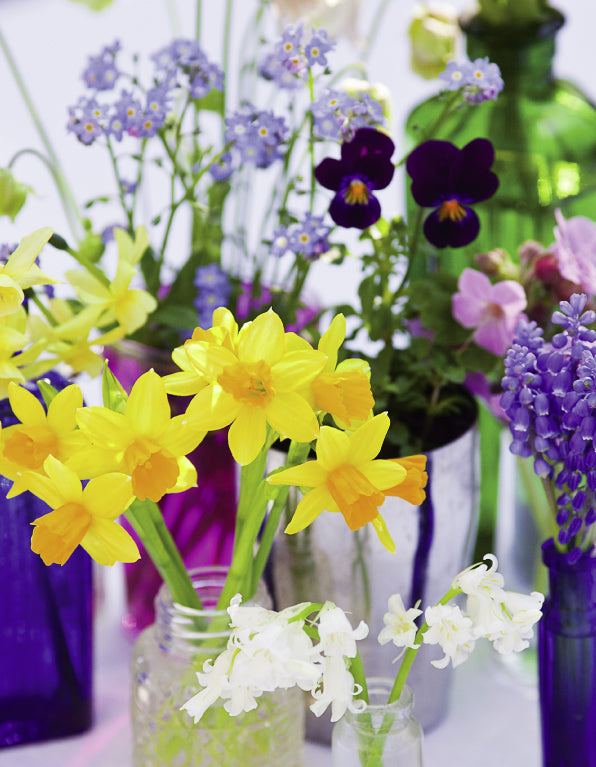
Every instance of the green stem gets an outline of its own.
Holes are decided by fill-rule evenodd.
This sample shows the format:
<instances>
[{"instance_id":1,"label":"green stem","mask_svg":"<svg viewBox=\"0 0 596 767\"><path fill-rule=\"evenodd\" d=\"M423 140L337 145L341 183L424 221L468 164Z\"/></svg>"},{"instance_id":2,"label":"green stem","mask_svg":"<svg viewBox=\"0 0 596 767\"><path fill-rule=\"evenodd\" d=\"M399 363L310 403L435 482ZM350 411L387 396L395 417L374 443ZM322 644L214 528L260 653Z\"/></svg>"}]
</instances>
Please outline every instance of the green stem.
<instances>
[{"instance_id":1,"label":"green stem","mask_svg":"<svg viewBox=\"0 0 596 767\"><path fill-rule=\"evenodd\" d=\"M175 603L197 610L202 610L202 604L190 578L180 554L164 521L160 510L156 503L148 500L142 501L136 499L124 514L133 527L143 544L147 552L168 588Z\"/></svg>"},{"instance_id":2,"label":"green stem","mask_svg":"<svg viewBox=\"0 0 596 767\"><path fill-rule=\"evenodd\" d=\"M66 248L70 256L82 266L96 279L105 287L110 287L110 279L103 273L101 269L80 253L70 248Z\"/></svg>"},{"instance_id":3,"label":"green stem","mask_svg":"<svg viewBox=\"0 0 596 767\"><path fill-rule=\"evenodd\" d=\"M200 43L201 31L202 2L202 0L196 0L196 12L195 31L195 35L196 41Z\"/></svg>"},{"instance_id":4,"label":"green stem","mask_svg":"<svg viewBox=\"0 0 596 767\"><path fill-rule=\"evenodd\" d=\"M425 620L416 634L414 642L416 648L409 647L405 653L389 697L389 704L400 698L410 670L419 648L422 644L424 634L429 627ZM456 596L461 593L461 589L452 587L439 601L437 605L445 605Z\"/></svg>"},{"instance_id":5,"label":"green stem","mask_svg":"<svg viewBox=\"0 0 596 767\"><path fill-rule=\"evenodd\" d=\"M369 56L381 25L382 18L389 4L390 0L382 0L377 10L368 35L366 40L366 44L362 52L361 59L365 62Z\"/></svg>"},{"instance_id":6,"label":"green stem","mask_svg":"<svg viewBox=\"0 0 596 767\"><path fill-rule=\"evenodd\" d=\"M61 189L61 197L66 215L73 230L73 235L77 238L77 232L71 224L71 213L82 227L82 218L70 188L60 168L60 163L36 110L13 56L0 29L0 45L16 83L49 158L55 170L57 183Z\"/></svg>"},{"instance_id":7,"label":"green stem","mask_svg":"<svg viewBox=\"0 0 596 767\"><path fill-rule=\"evenodd\" d=\"M127 219L129 229L132 235L133 231L133 227L132 210L127 207L121 179L119 173L117 161L109 136L107 138L107 146L117 186L120 202L124 213Z\"/></svg>"}]
</instances>

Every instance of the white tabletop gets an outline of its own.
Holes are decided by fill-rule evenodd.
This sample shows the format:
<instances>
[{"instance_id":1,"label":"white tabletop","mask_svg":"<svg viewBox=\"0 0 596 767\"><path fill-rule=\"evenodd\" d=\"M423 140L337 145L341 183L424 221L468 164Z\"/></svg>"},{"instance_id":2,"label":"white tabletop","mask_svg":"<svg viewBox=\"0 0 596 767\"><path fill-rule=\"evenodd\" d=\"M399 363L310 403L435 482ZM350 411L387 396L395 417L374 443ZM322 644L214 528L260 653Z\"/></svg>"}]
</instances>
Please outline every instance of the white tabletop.
<instances>
[{"instance_id":1,"label":"white tabletop","mask_svg":"<svg viewBox=\"0 0 596 767\"><path fill-rule=\"evenodd\" d=\"M449 712L445 721L430 733L424 735L424 757L426 767L476 767L480 763L485 767L540 767L539 718L536 687L523 684L509 673L488 643L479 642L469 660L455 669ZM132 644L121 627L120 617L123 613L118 571L114 569L107 584L104 602L95 619L95 720L92 728L82 735L36 745L18 746L0 750L0 767L132 767L130 722L128 713L129 691L128 663ZM306 743L306 762L309 767L326 767L331 764L329 748L318 744Z\"/></svg>"}]
</instances>

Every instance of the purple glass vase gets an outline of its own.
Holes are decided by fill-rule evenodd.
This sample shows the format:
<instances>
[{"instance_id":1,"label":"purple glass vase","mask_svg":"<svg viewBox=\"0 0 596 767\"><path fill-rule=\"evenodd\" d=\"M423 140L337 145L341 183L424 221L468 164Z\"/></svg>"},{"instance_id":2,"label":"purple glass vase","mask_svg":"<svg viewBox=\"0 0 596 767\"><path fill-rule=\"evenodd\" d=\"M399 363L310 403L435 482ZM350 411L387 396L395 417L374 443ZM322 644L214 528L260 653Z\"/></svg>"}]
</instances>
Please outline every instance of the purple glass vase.
<instances>
[{"instance_id":1,"label":"purple glass vase","mask_svg":"<svg viewBox=\"0 0 596 767\"><path fill-rule=\"evenodd\" d=\"M12 482L0 476L0 600L2 615L0 622L0 747L58 738L82 732L90 727L92 715L92 562L86 552L79 547L64 565L46 566L38 555L31 551L31 522L50 511L45 503L28 492L10 499L5 498ZM0 402L0 420L4 428L16 422L7 399ZM58 388L67 383L50 374L51 383ZM38 387L28 387L35 395Z\"/></svg>"},{"instance_id":2,"label":"purple glass vase","mask_svg":"<svg viewBox=\"0 0 596 767\"><path fill-rule=\"evenodd\" d=\"M159 503L164 520L173 537L187 568L217 565L227 566L231 563L236 515L236 466L228 447L227 430L208 433L197 449L187 456L197 470L197 486L182 493L166 494ZM154 600L163 581L132 528L123 519L123 524L136 540L141 554L140 561L124 565L128 613L123 619L123 625L134 635L155 621ZM106 348L104 353L111 371L129 392L137 378L151 368L162 375L178 371L166 352L125 340L114 347ZM188 404L189 397L169 397L173 415L182 413Z\"/></svg>"},{"instance_id":3,"label":"purple glass vase","mask_svg":"<svg viewBox=\"0 0 596 767\"><path fill-rule=\"evenodd\" d=\"M543 758L543 767L596 767L596 559L586 552L576 564L570 565L550 539L542 545L543 560L549 572L549 593L543 608L543 617L539 624L538 656Z\"/></svg>"}]
</instances>

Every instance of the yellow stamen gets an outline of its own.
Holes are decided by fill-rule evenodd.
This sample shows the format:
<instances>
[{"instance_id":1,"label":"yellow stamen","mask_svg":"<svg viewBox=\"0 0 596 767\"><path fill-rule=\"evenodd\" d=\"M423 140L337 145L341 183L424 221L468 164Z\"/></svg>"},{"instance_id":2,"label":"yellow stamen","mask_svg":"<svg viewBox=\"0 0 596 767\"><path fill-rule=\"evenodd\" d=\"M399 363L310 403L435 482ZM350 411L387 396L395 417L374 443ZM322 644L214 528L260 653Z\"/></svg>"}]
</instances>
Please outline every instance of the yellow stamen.
<instances>
[{"instance_id":1,"label":"yellow stamen","mask_svg":"<svg viewBox=\"0 0 596 767\"><path fill-rule=\"evenodd\" d=\"M350 529L355 530L360 528L377 517L378 513L378 508L385 500L384 494L380 491L354 466L347 464L342 464L328 474L327 485L331 495L338 506Z\"/></svg>"},{"instance_id":2,"label":"yellow stamen","mask_svg":"<svg viewBox=\"0 0 596 767\"><path fill-rule=\"evenodd\" d=\"M455 199L444 201L439 209L438 214L439 220L442 221L448 219L455 222L459 222L466 216L466 212L463 206Z\"/></svg>"},{"instance_id":3,"label":"yellow stamen","mask_svg":"<svg viewBox=\"0 0 596 767\"><path fill-rule=\"evenodd\" d=\"M226 368L218 378L218 383L238 401L255 406L266 406L271 400L275 393L272 387L272 380L270 368L263 360L253 363L237 363Z\"/></svg>"},{"instance_id":4,"label":"yellow stamen","mask_svg":"<svg viewBox=\"0 0 596 767\"><path fill-rule=\"evenodd\" d=\"M351 205L362 204L367 204L369 199L369 194L368 189L365 183L358 179L354 179L349 184L345 192L344 198L347 204Z\"/></svg>"}]
</instances>

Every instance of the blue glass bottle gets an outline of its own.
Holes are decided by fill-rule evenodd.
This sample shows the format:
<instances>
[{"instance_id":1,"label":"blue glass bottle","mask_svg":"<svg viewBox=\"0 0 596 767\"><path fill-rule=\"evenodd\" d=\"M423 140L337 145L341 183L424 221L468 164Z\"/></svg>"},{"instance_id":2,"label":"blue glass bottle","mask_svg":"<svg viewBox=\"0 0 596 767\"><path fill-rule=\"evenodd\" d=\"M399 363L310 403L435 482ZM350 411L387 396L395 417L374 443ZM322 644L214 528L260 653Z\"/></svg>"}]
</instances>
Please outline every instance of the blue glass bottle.
<instances>
[{"instance_id":1,"label":"blue glass bottle","mask_svg":"<svg viewBox=\"0 0 596 767\"><path fill-rule=\"evenodd\" d=\"M543 756L543 767L596 767L596 558L585 553L575 565L569 565L551 539L542 545L543 560L549 572L549 593L543 608L543 617L539 624L538 662Z\"/></svg>"},{"instance_id":2,"label":"blue glass bottle","mask_svg":"<svg viewBox=\"0 0 596 767\"><path fill-rule=\"evenodd\" d=\"M92 562L86 552L79 547L64 565L45 565L39 556L31 551L31 521L49 512L48 506L28 492L11 499L5 497L12 483L0 475L0 747L46 740L79 733L90 727L92 715ZM5 427L17 422L7 399L0 401L0 423ZM53 374L48 377L57 389L67 383ZM37 395L37 386L31 386L30 390Z\"/></svg>"}]
</instances>

